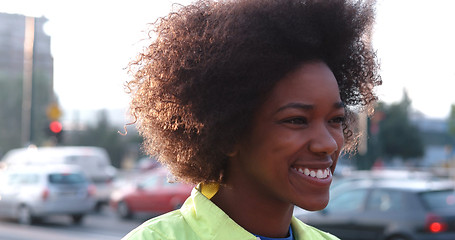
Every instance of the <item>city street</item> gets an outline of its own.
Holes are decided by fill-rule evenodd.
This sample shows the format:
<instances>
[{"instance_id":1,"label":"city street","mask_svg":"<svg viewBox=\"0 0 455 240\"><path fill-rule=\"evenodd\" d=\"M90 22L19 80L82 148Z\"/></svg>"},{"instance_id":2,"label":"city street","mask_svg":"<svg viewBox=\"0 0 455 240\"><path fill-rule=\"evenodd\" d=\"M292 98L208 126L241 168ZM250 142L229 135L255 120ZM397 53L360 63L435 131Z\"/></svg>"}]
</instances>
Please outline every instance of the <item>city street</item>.
<instances>
[{"instance_id":1,"label":"city street","mask_svg":"<svg viewBox=\"0 0 455 240\"><path fill-rule=\"evenodd\" d=\"M107 207L99 213L94 213L87 216L82 224L80 226L71 224L70 218L63 216L53 217L31 226L22 226L11 220L5 219L0 219L0 240L28 240L32 239L37 240L47 240L51 239L68 240L118 240L130 231L143 222L147 218L135 218L131 220L121 220L112 212Z\"/></svg>"}]
</instances>

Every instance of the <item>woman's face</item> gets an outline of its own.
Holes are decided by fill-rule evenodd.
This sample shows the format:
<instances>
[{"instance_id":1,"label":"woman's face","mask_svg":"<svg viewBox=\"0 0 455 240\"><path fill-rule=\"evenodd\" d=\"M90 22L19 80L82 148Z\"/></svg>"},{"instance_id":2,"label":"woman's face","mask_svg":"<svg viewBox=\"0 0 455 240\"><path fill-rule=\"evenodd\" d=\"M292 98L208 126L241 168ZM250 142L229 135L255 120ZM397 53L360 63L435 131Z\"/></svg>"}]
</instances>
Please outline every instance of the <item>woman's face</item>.
<instances>
[{"instance_id":1,"label":"woman's face","mask_svg":"<svg viewBox=\"0 0 455 240\"><path fill-rule=\"evenodd\" d=\"M232 158L228 179L236 178L242 182L248 193L267 201L271 201L281 204L293 204L308 210L321 210L327 205L329 198L329 188L337 161L344 142L343 131L343 124L345 117L345 112L339 93L339 89L334 75L324 62L309 62L302 65L278 82L263 105L258 110L253 121L251 132L238 146Z\"/></svg>"}]
</instances>

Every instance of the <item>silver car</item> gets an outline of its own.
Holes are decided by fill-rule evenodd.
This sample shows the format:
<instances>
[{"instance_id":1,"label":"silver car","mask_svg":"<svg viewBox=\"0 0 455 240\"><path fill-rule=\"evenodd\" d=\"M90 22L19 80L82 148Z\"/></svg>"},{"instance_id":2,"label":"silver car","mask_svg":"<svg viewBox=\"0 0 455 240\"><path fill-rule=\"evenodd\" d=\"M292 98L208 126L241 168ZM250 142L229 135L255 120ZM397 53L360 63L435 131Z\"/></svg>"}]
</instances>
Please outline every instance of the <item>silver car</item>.
<instances>
[{"instance_id":1,"label":"silver car","mask_svg":"<svg viewBox=\"0 0 455 240\"><path fill-rule=\"evenodd\" d=\"M59 165L31 166L24 165L14 168L4 170L0 172L0 216L17 219L20 224L31 224L45 217L52 215L69 215L72 219L73 223L80 224L86 214L93 210L95 203L95 188L87 179L79 167L72 165Z\"/></svg>"},{"instance_id":2,"label":"silver car","mask_svg":"<svg viewBox=\"0 0 455 240\"><path fill-rule=\"evenodd\" d=\"M107 152L105 149L99 147L77 146L59 146L55 147L32 147L15 149L9 150L0 161L0 168L2 164L9 167L25 165L36 165L41 166L44 164L67 164L76 165L80 167L88 179L95 185L97 190L95 196L97 201L96 210L99 210L108 203L110 195L113 189L112 184L117 172L116 168L112 166L111 161Z\"/></svg>"}]
</instances>

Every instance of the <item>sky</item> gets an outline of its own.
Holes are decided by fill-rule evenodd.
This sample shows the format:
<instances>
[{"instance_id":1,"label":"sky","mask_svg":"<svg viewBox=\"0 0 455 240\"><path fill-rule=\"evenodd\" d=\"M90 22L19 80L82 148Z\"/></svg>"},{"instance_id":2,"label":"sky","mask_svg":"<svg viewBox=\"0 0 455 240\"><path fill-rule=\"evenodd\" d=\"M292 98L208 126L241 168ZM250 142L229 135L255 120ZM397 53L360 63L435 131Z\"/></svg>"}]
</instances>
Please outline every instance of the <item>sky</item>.
<instances>
[{"instance_id":1,"label":"sky","mask_svg":"<svg viewBox=\"0 0 455 240\"><path fill-rule=\"evenodd\" d=\"M45 30L51 37L51 49L54 60L54 88L63 111L109 109L128 109L129 96L125 93L124 84L130 78L125 68L130 60L145 46L147 24L153 22L159 17L165 16L172 8L172 3L188 4L191 0L131 0L127 1L89 0L68 1L54 0L0 0L0 12L15 13L38 17L43 16L49 19L45 26ZM455 104L455 13L455 0L378 0L376 11L376 20L373 37L373 45L377 52L380 61L383 84L377 91L380 100L389 103L400 101L405 89L412 102L413 108L431 118L447 118L451 104Z\"/></svg>"}]
</instances>

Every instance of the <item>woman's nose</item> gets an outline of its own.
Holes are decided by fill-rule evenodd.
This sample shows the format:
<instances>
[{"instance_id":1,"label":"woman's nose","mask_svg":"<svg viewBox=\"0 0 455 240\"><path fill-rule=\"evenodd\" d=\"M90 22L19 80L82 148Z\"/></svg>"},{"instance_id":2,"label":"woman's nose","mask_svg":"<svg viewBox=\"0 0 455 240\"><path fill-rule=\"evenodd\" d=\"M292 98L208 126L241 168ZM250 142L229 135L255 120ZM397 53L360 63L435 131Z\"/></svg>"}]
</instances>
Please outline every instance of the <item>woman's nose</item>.
<instances>
[{"instance_id":1,"label":"woman's nose","mask_svg":"<svg viewBox=\"0 0 455 240\"><path fill-rule=\"evenodd\" d=\"M309 143L309 150L314 153L322 154L331 155L338 150L338 145L335 137L334 134L337 134L330 131L329 127L324 124L320 124L322 125L315 127L314 131L311 131L311 135L312 133L311 139Z\"/></svg>"}]
</instances>

